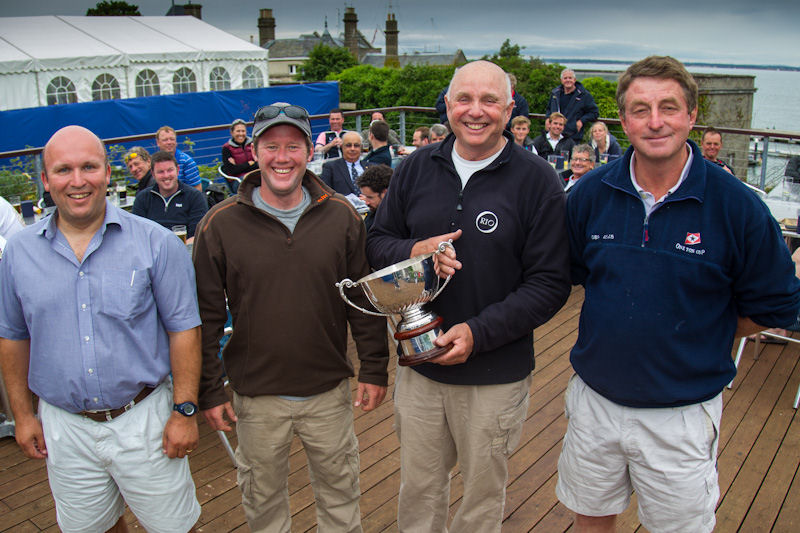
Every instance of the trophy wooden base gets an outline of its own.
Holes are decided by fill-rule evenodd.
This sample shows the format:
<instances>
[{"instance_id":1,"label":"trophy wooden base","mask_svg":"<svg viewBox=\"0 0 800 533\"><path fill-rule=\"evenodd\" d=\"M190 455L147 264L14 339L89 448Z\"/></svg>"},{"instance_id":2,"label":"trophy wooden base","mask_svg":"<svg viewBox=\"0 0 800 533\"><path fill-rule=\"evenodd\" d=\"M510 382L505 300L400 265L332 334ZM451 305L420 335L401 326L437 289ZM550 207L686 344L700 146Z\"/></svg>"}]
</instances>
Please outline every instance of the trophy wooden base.
<instances>
[{"instance_id":1,"label":"trophy wooden base","mask_svg":"<svg viewBox=\"0 0 800 533\"><path fill-rule=\"evenodd\" d=\"M410 354L403 353L398 360L398 365L403 366L414 366L439 356L450 350L453 346L452 343L442 347L435 346L427 350ZM408 344L401 341L407 341L428 333L439 328L443 321L442 317L437 317L435 320L421 327L405 331L394 333L394 338L399 341L404 347Z\"/></svg>"}]
</instances>

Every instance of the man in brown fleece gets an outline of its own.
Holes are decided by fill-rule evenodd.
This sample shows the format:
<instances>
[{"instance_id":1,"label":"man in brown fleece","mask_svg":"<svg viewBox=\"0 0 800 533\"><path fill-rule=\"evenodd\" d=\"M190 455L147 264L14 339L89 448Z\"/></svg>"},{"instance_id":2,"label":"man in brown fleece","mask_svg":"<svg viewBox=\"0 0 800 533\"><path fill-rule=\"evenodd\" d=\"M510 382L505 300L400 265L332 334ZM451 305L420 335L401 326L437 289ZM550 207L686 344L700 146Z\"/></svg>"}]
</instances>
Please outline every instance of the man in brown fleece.
<instances>
[{"instance_id":1,"label":"man in brown fleece","mask_svg":"<svg viewBox=\"0 0 800 533\"><path fill-rule=\"evenodd\" d=\"M254 152L260 167L244 177L236 195L214 206L198 225L193 253L203 328L203 369L199 405L212 429L231 430L226 418L237 422L237 473L247 519L252 532L290 531L290 511L287 485L289 448L294 434L299 436L307 454L320 531L360 532L358 443L354 431L349 378L355 374L346 354L348 322L357 347L360 364L356 405L368 411L378 406L386 394L388 351L385 319L365 315L343 303L334 284L344 278L359 279L370 272L365 255L365 227L359 215L346 199L323 184L306 166L312 145L308 113L301 107L278 103L258 109L253 120ZM226 302L233 319L234 331L219 360L219 343L227 317ZM233 392L232 407L223 388L223 372L227 372ZM361 306L367 305L365 295L354 296Z\"/></svg>"}]
</instances>

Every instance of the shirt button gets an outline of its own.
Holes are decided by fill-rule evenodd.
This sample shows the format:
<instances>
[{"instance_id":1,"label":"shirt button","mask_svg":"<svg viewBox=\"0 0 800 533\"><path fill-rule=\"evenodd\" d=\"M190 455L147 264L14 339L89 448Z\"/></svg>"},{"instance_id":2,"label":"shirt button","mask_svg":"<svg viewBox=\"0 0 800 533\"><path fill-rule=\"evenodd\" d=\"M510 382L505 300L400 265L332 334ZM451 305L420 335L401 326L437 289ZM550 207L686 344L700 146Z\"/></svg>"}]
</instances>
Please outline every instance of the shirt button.
<instances>
[{"instance_id":1,"label":"shirt button","mask_svg":"<svg viewBox=\"0 0 800 533\"><path fill-rule=\"evenodd\" d=\"M87 308L86 304L81 304L81 309L84 310Z\"/></svg>"},{"instance_id":2,"label":"shirt button","mask_svg":"<svg viewBox=\"0 0 800 533\"><path fill-rule=\"evenodd\" d=\"M99 401L97 397L94 397L93 400L94 403L98 403Z\"/></svg>"},{"instance_id":3,"label":"shirt button","mask_svg":"<svg viewBox=\"0 0 800 533\"><path fill-rule=\"evenodd\" d=\"M85 342L89 342L90 338L89 336L85 336L84 339Z\"/></svg>"},{"instance_id":4,"label":"shirt button","mask_svg":"<svg viewBox=\"0 0 800 533\"><path fill-rule=\"evenodd\" d=\"M80 277L84 277L84 273L83 271L79 271L79 275Z\"/></svg>"},{"instance_id":5,"label":"shirt button","mask_svg":"<svg viewBox=\"0 0 800 533\"><path fill-rule=\"evenodd\" d=\"M89 375L93 374L93 369L89 368L91 369L88 369L88 374L91 374Z\"/></svg>"}]
</instances>

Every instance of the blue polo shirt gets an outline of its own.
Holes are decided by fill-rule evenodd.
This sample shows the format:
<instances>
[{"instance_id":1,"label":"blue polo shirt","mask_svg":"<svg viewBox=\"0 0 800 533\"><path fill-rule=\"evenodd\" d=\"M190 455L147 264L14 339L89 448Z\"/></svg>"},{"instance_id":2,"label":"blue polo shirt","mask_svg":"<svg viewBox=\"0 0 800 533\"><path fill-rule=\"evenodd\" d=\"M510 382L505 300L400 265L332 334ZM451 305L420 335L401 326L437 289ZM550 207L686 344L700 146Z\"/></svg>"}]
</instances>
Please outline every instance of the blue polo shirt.
<instances>
[{"instance_id":1,"label":"blue polo shirt","mask_svg":"<svg viewBox=\"0 0 800 533\"><path fill-rule=\"evenodd\" d=\"M56 223L57 212L11 237L0 262L0 337L15 340L31 339L28 386L37 395L49 403L71 412L116 408L128 402L145 386L155 386L166 378L170 371L168 332L184 331L200 325L193 268L185 246L172 233L156 223L128 213L107 202L104 223L90 241L82 261L78 260Z\"/></svg>"},{"instance_id":2,"label":"blue polo shirt","mask_svg":"<svg viewBox=\"0 0 800 533\"><path fill-rule=\"evenodd\" d=\"M175 150L175 157L179 165L178 176L179 181L193 187L201 183L199 171L196 163L192 157L178 149Z\"/></svg>"}]
</instances>

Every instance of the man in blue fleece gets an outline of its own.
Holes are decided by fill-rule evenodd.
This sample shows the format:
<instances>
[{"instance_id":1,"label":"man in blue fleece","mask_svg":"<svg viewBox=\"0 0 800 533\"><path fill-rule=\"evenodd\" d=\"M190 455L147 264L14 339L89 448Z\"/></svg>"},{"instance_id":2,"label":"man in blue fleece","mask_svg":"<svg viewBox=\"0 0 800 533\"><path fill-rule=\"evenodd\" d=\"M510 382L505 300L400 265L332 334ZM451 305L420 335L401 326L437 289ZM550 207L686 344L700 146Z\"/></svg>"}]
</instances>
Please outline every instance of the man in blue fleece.
<instances>
[{"instance_id":1,"label":"man in blue fleece","mask_svg":"<svg viewBox=\"0 0 800 533\"><path fill-rule=\"evenodd\" d=\"M735 338L770 327L787 327L795 321L800 305L800 283L778 226L765 205L739 181L717 165L705 161L698 146L687 139L697 116L697 85L681 63L672 58L651 56L631 66L619 80L617 95L620 119L632 145L623 157L583 177L566 200L573 282L586 288L577 342L570 355L575 374L568 386L565 399L568 426L559 463L558 498L576 514L576 531L614 531L616 515L628 508L631 490L637 491L639 518L647 530L709 532L715 527L714 509L719 495L716 460L723 387L736 375L730 352Z\"/></svg>"}]
</instances>

